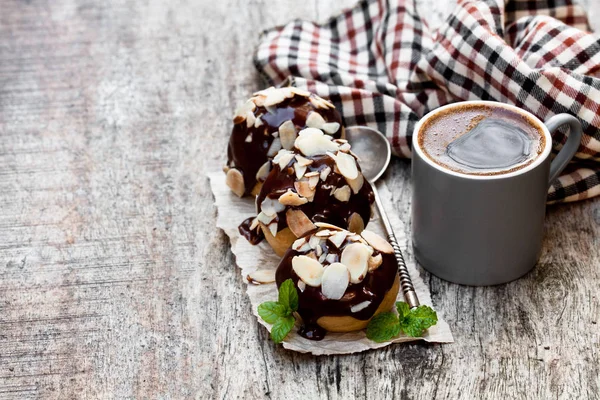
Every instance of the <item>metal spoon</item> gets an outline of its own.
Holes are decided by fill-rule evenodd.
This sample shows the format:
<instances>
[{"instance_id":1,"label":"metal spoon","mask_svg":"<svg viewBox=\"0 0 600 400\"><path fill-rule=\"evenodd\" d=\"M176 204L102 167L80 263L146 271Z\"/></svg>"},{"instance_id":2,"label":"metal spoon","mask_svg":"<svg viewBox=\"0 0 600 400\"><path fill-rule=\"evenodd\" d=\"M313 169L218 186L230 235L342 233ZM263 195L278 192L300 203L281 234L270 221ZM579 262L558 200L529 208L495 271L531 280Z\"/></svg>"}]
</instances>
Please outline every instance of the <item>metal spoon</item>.
<instances>
[{"instance_id":1,"label":"metal spoon","mask_svg":"<svg viewBox=\"0 0 600 400\"><path fill-rule=\"evenodd\" d=\"M363 126L352 126L345 129L346 138L352 147L352 151L360 158L360 164L364 177L371 183L376 203L388 236L388 240L393 247L398 266L401 286L405 298L408 305L412 308L419 306L419 301L415 291L402 254L388 217L383 208L375 183L383 174L388 166L391 158L391 147L387 139L382 133L375 129Z\"/></svg>"}]
</instances>

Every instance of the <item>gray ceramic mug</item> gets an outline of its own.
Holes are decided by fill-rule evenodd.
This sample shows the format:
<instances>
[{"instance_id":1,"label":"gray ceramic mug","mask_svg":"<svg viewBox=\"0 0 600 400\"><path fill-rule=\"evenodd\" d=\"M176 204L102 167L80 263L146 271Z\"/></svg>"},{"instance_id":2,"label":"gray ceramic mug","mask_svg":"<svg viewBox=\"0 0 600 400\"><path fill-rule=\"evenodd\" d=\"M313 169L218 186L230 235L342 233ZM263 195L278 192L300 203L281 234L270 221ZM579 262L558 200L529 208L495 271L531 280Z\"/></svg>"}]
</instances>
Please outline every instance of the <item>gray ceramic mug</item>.
<instances>
[{"instance_id":1,"label":"gray ceramic mug","mask_svg":"<svg viewBox=\"0 0 600 400\"><path fill-rule=\"evenodd\" d=\"M446 105L431 112L419 121L413 135L412 179L413 183L412 216L412 230L415 255L421 265L436 276L455 283L478 286L500 284L517 279L532 269L539 258L543 236L543 225L547 194L550 183L557 177L575 154L581 141L582 130L579 120L568 114L561 114L551 117L545 124L530 113L514 106L494 102L480 101L471 101ZM513 172L493 176L470 175L453 171L439 165L427 157L419 145L420 130L424 123L439 112L469 103L497 107L504 107L527 116L538 125L539 130L545 137L543 152L532 163ZM570 129L568 140L552 162L550 158L552 144L551 133L563 125L568 125Z\"/></svg>"}]
</instances>

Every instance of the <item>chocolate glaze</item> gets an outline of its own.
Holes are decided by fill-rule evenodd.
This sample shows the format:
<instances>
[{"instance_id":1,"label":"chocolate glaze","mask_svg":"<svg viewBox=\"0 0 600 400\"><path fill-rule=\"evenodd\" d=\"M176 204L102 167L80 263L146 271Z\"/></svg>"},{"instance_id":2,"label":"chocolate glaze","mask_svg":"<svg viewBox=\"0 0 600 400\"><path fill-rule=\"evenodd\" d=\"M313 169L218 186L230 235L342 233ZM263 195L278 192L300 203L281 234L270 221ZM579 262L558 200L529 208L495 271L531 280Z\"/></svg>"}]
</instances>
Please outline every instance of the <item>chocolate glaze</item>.
<instances>
[{"instance_id":1,"label":"chocolate glaze","mask_svg":"<svg viewBox=\"0 0 600 400\"><path fill-rule=\"evenodd\" d=\"M367 320L371 318L383 300L386 294L392 288L397 272L397 265L393 254L382 253L382 263L376 270L368 272L364 280L357 284L349 284L343 297L339 300L333 300L325 298L321 291L321 287L306 286L303 292L298 289L299 301L298 313L303 320L303 324L298 333L309 340L321 340L325 334L325 330L317 325L317 320L323 316L351 316L360 320ZM292 279L296 287L299 279L292 267L292 260L294 256L307 254L313 251L299 252L290 248L283 257L276 271L276 281L278 288L286 279ZM341 250L327 242L321 245L325 253L336 254L338 262L343 248L351 242L346 241ZM357 312L352 312L350 308L365 301L372 301L367 307ZM380 254L376 250L372 256ZM324 267L330 263L323 262Z\"/></svg>"},{"instance_id":2,"label":"chocolate glaze","mask_svg":"<svg viewBox=\"0 0 600 400\"><path fill-rule=\"evenodd\" d=\"M267 155L268 150L274 139L272 132L278 132L279 125L291 119L298 131L306 128L306 120L310 112L315 111L321 115L326 122L340 122L340 129L331 136L335 138L341 138L343 133L341 117L336 109L317 108L304 96L296 95L286 99L272 108L271 113L264 107L257 107L254 113L255 117L260 117L263 123L260 127L247 127L246 120L234 125L232 131L227 151L228 157L227 166L231 168L235 167L242 172L245 185L245 195L249 194L257 183L256 174L261 166L270 159ZM252 138L252 142L245 142L249 134ZM314 98L318 96L310 94Z\"/></svg>"},{"instance_id":3,"label":"chocolate glaze","mask_svg":"<svg viewBox=\"0 0 600 400\"><path fill-rule=\"evenodd\" d=\"M254 229L249 229L255 217L249 217L240 224L238 228L239 233L250 243L253 245L256 245L261 242L264 238L264 234L260 228Z\"/></svg>"},{"instance_id":4,"label":"chocolate glaze","mask_svg":"<svg viewBox=\"0 0 600 400\"><path fill-rule=\"evenodd\" d=\"M345 177L334 172L335 161L327 155L312 156L313 163L309 165L305 174L314 171L321 171L327 167L332 169L325 181L319 180L316 189L314 199L305 204L295 207L288 206L284 211L278 213L278 231L288 227L285 214L288 208L301 209L313 222L326 222L344 228L348 228L348 220L355 211L361 216L365 225L369 222L371 215L371 206L374 201L374 195L370 183L365 179L362 187L356 194L352 193L348 202L341 202L331 195L332 188L340 188L347 184ZM276 199L289 189L295 190L294 184L296 177L292 167L295 160L293 158L283 172L278 164L274 166L263 185L255 203L259 206L266 197Z\"/></svg>"}]
</instances>

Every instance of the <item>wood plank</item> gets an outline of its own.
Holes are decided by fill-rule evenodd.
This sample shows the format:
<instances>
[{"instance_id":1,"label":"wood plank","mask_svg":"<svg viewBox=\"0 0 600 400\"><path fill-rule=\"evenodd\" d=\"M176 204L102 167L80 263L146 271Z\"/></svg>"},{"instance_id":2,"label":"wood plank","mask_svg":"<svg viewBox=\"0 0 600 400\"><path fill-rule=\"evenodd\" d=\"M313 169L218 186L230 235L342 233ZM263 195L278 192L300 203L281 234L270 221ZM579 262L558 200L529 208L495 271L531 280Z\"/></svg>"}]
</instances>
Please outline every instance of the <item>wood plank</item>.
<instances>
[{"instance_id":1,"label":"wood plank","mask_svg":"<svg viewBox=\"0 0 600 400\"><path fill-rule=\"evenodd\" d=\"M530 275L510 285L473 289L450 284L424 273L438 308L454 329L455 345L406 345L345 357L314 357L290 353L272 344L252 315L224 233L214 230L215 212L204 172L222 166L234 105L261 84L250 59L260 30L293 18L323 19L354 1L331 2L263 1L127 1L104 3L88 0L3 2L0 14L0 398L345 398L551 398L596 398L600 391L599 366L600 200L550 207L546 224L547 235L540 264ZM411 193L408 161L395 160L386 178L394 183L398 214L408 221ZM440 7L432 0L419 1L439 25L452 2ZM584 2L594 14L600 2Z\"/></svg>"}]
</instances>

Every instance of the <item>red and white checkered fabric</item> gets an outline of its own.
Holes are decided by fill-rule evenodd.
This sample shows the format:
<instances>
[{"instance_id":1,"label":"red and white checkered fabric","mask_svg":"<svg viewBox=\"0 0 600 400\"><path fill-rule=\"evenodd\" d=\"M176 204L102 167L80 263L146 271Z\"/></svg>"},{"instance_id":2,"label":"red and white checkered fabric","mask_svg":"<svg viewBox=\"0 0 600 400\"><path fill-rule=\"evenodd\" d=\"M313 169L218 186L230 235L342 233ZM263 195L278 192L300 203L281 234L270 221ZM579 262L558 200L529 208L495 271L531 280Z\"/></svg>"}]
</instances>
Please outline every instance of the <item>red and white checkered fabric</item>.
<instances>
[{"instance_id":1,"label":"red and white checkered fabric","mask_svg":"<svg viewBox=\"0 0 600 400\"><path fill-rule=\"evenodd\" d=\"M297 20L264 32L255 55L255 65L271 84L279 84L291 76L293 84L331 99L341 113L346 125L370 125L385 133L391 142L395 154L401 157L411 157L411 135L418 119L434 108L455 101L482 99L518 105L544 120L555 114L567 112L579 117L584 127L584 138L575 160L549 190L548 202L574 201L600 195L600 40L590 32L585 12L569 0L510 1L505 3L500 0L460 1L455 10L437 31L429 30L427 23L428 10L416 8L414 0L362 0L354 7L322 24ZM566 139L564 132L554 134L554 151L559 150Z\"/></svg>"}]
</instances>

